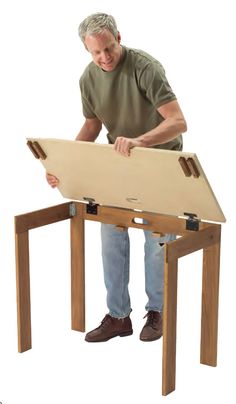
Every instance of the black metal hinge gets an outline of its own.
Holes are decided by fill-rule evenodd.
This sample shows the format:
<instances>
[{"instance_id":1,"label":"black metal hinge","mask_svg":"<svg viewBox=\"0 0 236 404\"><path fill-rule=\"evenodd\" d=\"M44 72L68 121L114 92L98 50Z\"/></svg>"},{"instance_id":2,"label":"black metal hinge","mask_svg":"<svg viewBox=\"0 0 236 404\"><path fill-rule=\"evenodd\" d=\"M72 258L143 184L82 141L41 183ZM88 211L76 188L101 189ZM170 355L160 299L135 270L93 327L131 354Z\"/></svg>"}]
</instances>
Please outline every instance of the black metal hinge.
<instances>
[{"instance_id":1,"label":"black metal hinge","mask_svg":"<svg viewBox=\"0 0 236 404\"><path fill-rule=\"evenodd\" d=\"M184 215L189 217L188 218L186 221L186 230L194 231L198 231L199 229L199 219L198 219L196 214L190 213L185 212Z\"/></svg>"},{"instance_id":2,"label":"black metal hinge","mask_svg":"<svg viewBox=\"0 0 236 404\"><path fill-rule=\"evenodd\" d=\"M84 200L88 202L87 206L86 207L86 212L89 214L97 215L97 210L98 204L96 204L94 199L92 198L87 197L83 197Z\"/></svg>"}]
</instances>

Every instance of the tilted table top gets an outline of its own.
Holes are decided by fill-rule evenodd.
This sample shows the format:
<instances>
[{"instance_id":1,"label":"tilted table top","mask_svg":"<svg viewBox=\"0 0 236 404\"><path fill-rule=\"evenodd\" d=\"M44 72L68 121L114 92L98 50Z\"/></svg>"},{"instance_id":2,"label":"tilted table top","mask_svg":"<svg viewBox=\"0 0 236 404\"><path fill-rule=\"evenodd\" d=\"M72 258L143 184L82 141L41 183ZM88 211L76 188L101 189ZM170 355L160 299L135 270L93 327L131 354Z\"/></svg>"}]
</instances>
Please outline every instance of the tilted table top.
<instances>
[{"instance_id":1,"label":"tilted table top","mask_svg":"<svg viewBox=\"0 0 236 404\"><path fill-rule=\"evenodd\" d=\"M40 159L47 172L56 176L59 180L58 189L65 198L81 201L89 200L100 205L125 208L176 216L186 216L186 213L195 215L200 220L219 222L225 222L224 215L196 155L192 153L136 147L132 149L130 157L125 157L116 152L112 145L107 145L88 142L40 138L29 138L28 143L35 156Z\"/></svg>"}]
</instances>

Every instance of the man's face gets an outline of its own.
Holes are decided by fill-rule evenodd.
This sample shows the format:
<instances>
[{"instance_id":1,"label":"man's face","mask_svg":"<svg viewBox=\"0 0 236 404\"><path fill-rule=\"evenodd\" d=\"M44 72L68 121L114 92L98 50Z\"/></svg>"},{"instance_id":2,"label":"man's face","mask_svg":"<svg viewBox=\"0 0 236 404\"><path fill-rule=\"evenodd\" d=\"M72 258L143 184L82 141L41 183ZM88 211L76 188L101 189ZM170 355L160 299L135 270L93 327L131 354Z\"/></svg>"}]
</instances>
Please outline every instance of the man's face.
<instances>
[{"instance_id":1,"label":"man's face","mask_svg":"<svg viewBox=\"0 0 236 404\"><path fill-rule=\"evenodd\" d=\"M113 36L111 32L107 30L105 30L98 34L94 35L86 36L85 41L85 45L87 49L91 54L95 64L105 71L109 72L115 69L119 62L121 57L122 49L120 45L120 34L118 33L117 39Z\"/></svg>"}]
</instances>

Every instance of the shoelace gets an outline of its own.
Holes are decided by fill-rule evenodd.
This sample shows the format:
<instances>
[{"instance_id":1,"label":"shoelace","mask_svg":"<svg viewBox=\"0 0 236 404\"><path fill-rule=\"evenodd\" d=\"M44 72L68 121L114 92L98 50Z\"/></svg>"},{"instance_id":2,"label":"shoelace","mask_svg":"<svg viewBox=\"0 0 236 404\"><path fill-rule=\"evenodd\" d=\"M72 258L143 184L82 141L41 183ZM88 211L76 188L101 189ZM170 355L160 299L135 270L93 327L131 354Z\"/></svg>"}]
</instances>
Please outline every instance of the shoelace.
<instances>
[{"instance_id":1,"label":"shoelace","mask_svg":"<svg viewBox=\"0 0 236 404\"><path fill-rule=\"evenodd\" d=\"M104 328L104 327L108 326L111 322L112 320L111 316L107 314L102 321L100 327Z\"/></svg>"},{"instance_id":2,"label":"shoelace","mask_svg":"<svg viewBox=\"0 0 236 404\"><path fill-rule=\"evenodd\" d=\"M157 313L153 311L149 311L144 317L145 319L147 316L147 320L145 326L152 326L152 327L157 324L154 323L157 323L159 318L158 314L155 314Z\"/></svg>"}]
</instances>

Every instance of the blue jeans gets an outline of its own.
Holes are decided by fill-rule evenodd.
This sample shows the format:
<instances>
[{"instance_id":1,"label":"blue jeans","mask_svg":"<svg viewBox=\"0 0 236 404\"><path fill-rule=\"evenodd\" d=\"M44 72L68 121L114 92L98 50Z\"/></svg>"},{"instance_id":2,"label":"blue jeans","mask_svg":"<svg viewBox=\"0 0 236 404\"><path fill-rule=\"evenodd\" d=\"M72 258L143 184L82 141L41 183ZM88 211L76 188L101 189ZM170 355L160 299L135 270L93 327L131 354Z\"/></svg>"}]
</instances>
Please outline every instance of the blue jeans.
<instances>
[{"instance_id":1,"label":"blue jeans","mask_svg":"<svg viewBox=\"0 0 236 404\"><path fill-rule=\"evenodd\" d=\"M128 316L131 311L131 305L128 287L129 281L129 269L130 245L128 231L118 231L114 225L106 224L101 223L102 253L105 285L107 290L107 305L111 316L118 318L122 318ZM161 244L175 239L175 235L169 234L162 237L153 237L151 231L144 230L145 238L145 290L148 297L148 301L145 307L146 310L162 311L163 303L163 285L164 263L164 246Z\"/></svg>"}]
</instances>

